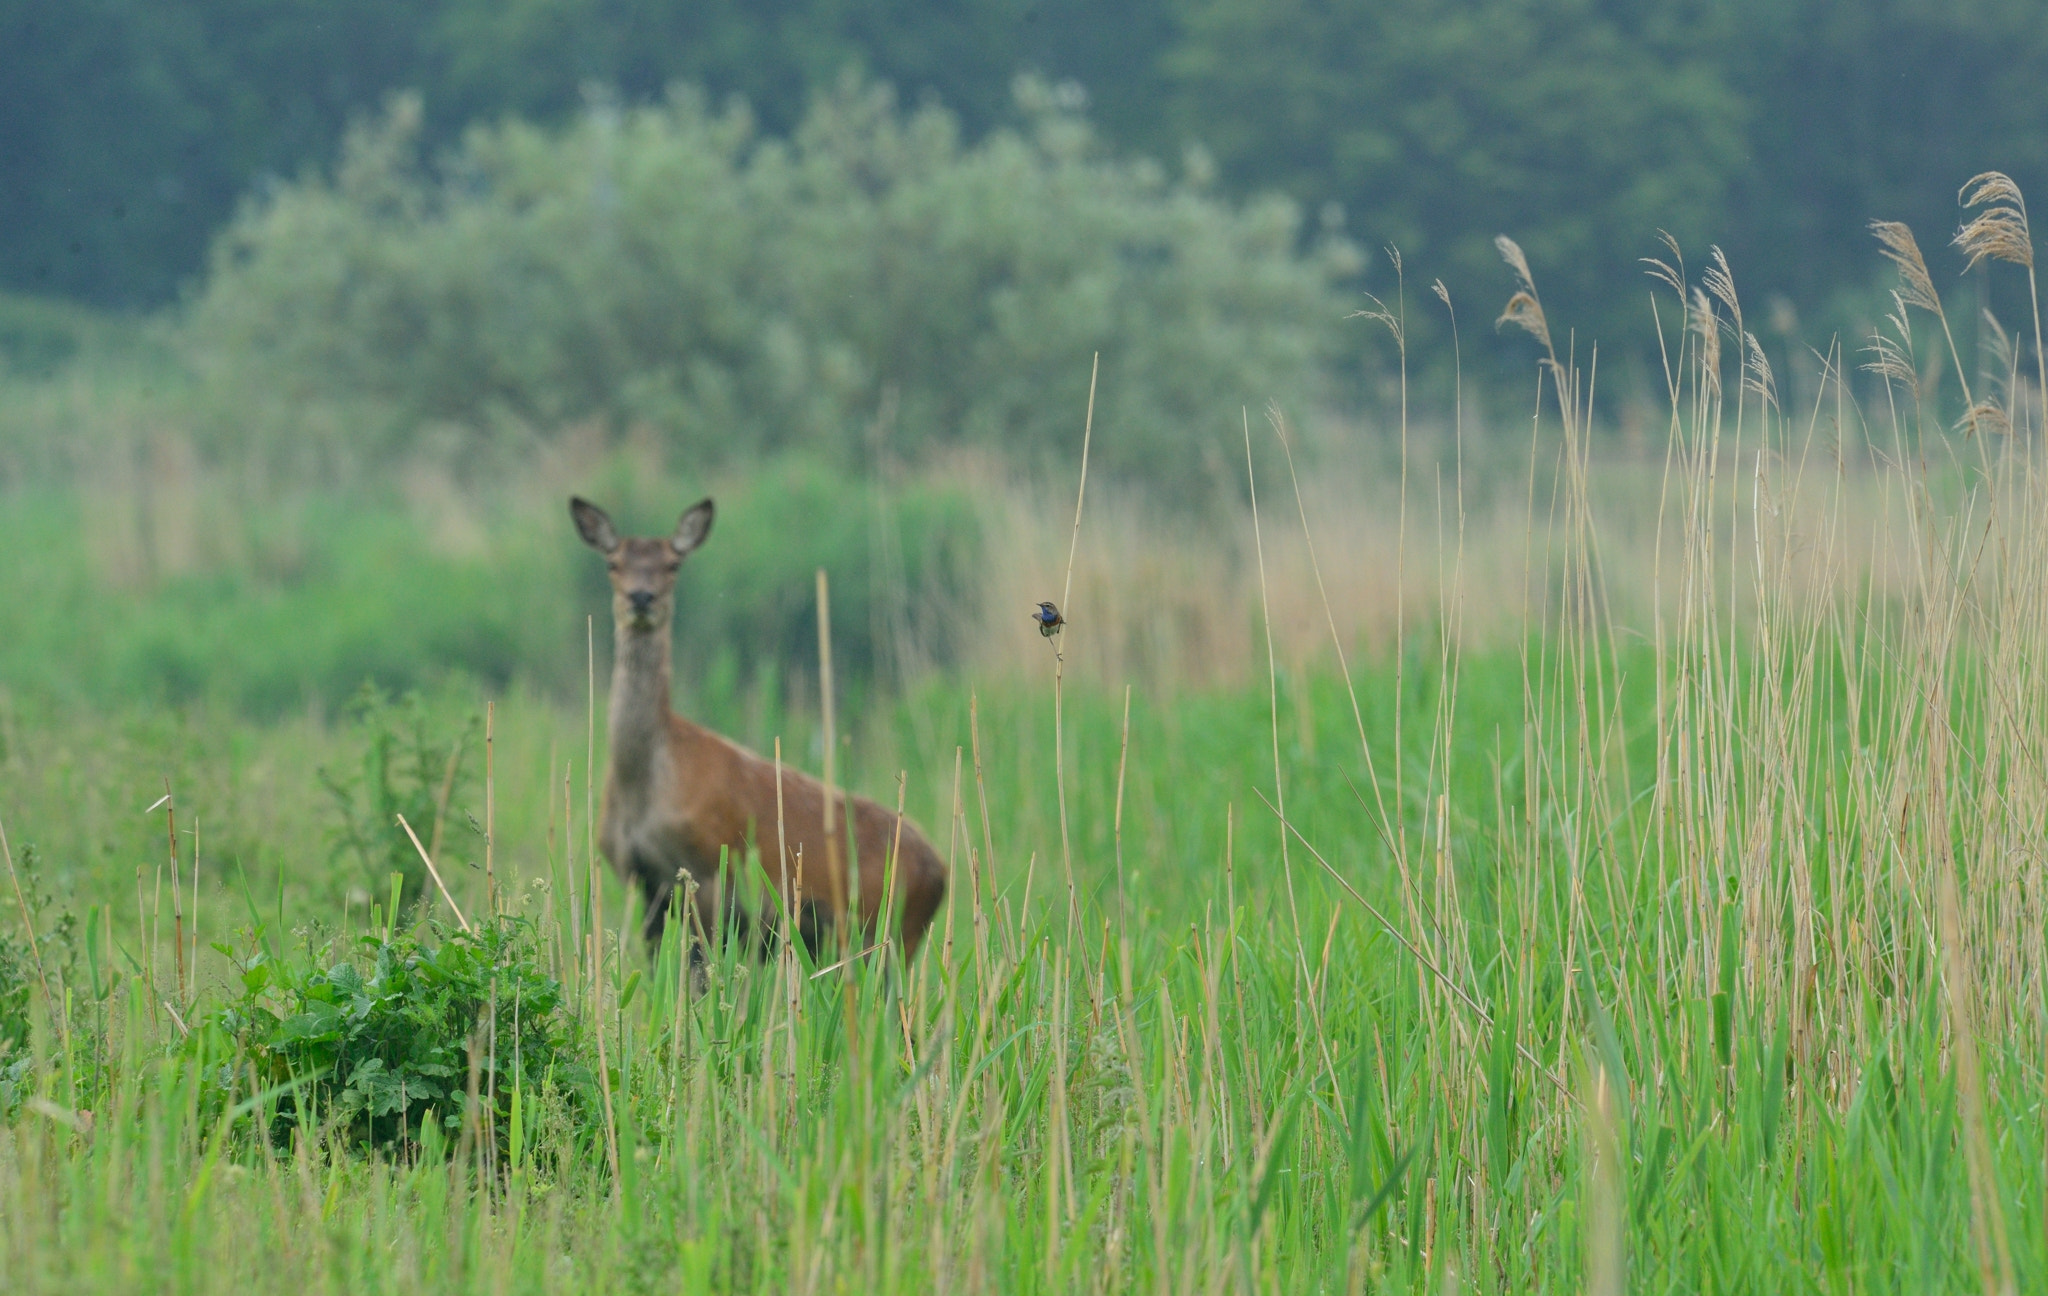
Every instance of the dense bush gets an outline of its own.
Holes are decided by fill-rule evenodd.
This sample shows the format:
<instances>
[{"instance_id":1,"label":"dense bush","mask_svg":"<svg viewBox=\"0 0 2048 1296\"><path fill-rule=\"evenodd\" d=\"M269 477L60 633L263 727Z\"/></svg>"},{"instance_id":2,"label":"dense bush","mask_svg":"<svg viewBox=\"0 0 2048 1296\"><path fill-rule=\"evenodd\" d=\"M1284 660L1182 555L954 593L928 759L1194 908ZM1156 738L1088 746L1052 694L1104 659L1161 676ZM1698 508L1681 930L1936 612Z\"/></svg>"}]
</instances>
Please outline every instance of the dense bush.
<instances>
[{"instance_id":1,"label":"dense bush","mask_svg":"<svg viewBox=\"0 0 2048 1296\"><path fill-rule=\"evenodd\" d=\"M515 1094L522 1100L520 1116L531 1121L536 1099L578 1101L596 1080L579 1055L559 983L546 973L531 924L500 916L469 932L434 930L438 944L400 930L364 935L358 952L329 943L295 956L261 948L240 961L241 993L210 1015L186 1047L207 1062L211 1085L223 1103L248 1098L252 1083L278 1092L270 1133L279 1138L297 1126L317 1130L331 1124L348 1144L393 1147L419 1139L423 1122L438 1121L447 1132L461 1128L473 1091L499 1139L511 1137Z\"/></svg>"},{"instance_id":2,"label":"dense bush","mask_svg":"<svg viewBox=\"0 0 2048 1296\"><path fill-rule=\"evenodd\" d=\"M1054 92L1024 82L1029 127L964 146L953 118L935 105L900 113L888 91L847 84L823 98L789 140L762 138L742 108L713 113L697 92L678 88L662 105L625 111L598 101L562 132L514 122L470 132L459 150L430 167L418 156L419 102L407 98L351 135L333 179L305 178L248 205L221 241L187 327L196 354L243 417L267 404L293 436L337 426L359 453L404 442L425 425L548 428L590 418L653 428L697 464L803 446L855 463L961 440L1027 459L1070 452L1078 436L1093 352L1103 356L1099 451L1106 465L1184 484L1212 430L1268 398L1315 399L1340 336L1339 282L1360 260L1334 233L1304 257L1297 210L1278 198L1236 208L1151 164L1111 161Z\"/></svg>"}]
</instances>

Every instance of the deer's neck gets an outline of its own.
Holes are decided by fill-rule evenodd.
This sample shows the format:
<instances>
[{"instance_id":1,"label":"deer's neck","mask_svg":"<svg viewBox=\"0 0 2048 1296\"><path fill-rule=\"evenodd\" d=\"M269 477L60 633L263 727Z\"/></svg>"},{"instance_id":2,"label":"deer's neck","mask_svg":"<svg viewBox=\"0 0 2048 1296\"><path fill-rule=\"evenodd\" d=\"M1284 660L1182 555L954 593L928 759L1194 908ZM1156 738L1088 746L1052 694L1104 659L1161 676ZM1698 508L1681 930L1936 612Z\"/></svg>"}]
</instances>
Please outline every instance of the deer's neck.
<instances>
[{"instance_id":1,"label":"deer's neck","mask_svg":"<svg viewBox=\"0 0 2048 1296\"><path fill-rule=\"evenodd\" d=\"M671 634L666 627L650 632L635 632L622 627L615 632L615 655L608 714L609 739L614 777L630 779L644 774L657 750L666 743L671 706Z\"/></svg>"}]
</instances>

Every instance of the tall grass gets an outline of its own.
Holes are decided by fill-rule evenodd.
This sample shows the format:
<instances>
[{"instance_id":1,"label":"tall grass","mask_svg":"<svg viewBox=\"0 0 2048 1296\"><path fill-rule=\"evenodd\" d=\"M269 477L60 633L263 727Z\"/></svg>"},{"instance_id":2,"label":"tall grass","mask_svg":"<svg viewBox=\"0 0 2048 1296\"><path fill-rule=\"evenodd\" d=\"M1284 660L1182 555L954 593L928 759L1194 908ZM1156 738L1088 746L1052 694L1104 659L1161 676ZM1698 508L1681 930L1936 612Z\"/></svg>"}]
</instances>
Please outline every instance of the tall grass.
<instances>
[{"instance_id":1,"label":"tall grass","mask_svg":"<svg viewBox=\"0 0 2048 1296\"><path fill-rule=\"evenodd\" d=\"M42 1009L35 1097L0 1137L0 1275L16 1290L153 1283L187 1291L289 1285L311 1290L1474 1290L2023 1290L2048 1275L2043 1113L2048 892L2037 841L2048 798L2038 741L2048 709L2048 492L2038 421L2003 405L2010 436L1949 434L1905 391L1866 421L1832 353L1807 410L1784 411L1723 259L1695 281L1675 256L1665 265L1670 431L1647 531L1608 526L1590 420L1596 374L1546 344L1515 579L1494 583L1454 490L1418 495L1407 516L1443 518L1433 605L1347 673L1275 650L1269 691L1132 678L1134 705L1075 620L1055 760L1051 656L1015 613L1039 670L985 667L983 686L933 678L865 708L847 782L878 792L905 770L911 805L953 866L948 910L916 963L876 959L824 978L799 949L758 961L719 946L693 995L680 923L648 960L616 892L600 931L574 939L555 900L589 862L540 825L583 718L537 702L499 708L497 858L609 1076L597 1125L560 1124L501 1163L429 1142L375 1159L250 1137L248 1111L201 1119L200 1078L161 1050L166 1027L135 994L108 996L102 1036ZM65 816L54 726L11 741L9 823ZM1346 531L1308 491L1298 512L1341 591ZM1072 821L1078 921L1054 872L1062 818ZM1517 631L1483 643L1461 630L1507 599ZM768 724L800 756L811 726L789 713L732 724ZM1513 321L1550 327L1525 263ZM1262 545L1289 512L1262 471ZM467 910L483 883L450 869ZM1876 356L1913 358L1907 332Z\"/></svg>"}]
</instances>

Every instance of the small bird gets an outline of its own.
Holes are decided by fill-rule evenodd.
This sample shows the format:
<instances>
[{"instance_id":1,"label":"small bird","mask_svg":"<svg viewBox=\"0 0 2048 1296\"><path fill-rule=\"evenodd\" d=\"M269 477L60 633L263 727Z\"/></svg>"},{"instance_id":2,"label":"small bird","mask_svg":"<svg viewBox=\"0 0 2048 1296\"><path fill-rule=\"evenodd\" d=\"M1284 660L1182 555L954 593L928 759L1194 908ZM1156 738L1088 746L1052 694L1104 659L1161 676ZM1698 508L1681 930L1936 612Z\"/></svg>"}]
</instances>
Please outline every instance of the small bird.
<instances>
[{"instance_id":1,"label":"small bird","mask_svg":"<svg viewBox=\"0 0 2048 1296\"><path fill-rule=\"evenodd\" d=\"M1060 633L1061 629L1066 623L1064 618L1054 603L1047 601L1041 601L1032 615L1043 637L1050 638Z\"/></svg>"}]
</instances>

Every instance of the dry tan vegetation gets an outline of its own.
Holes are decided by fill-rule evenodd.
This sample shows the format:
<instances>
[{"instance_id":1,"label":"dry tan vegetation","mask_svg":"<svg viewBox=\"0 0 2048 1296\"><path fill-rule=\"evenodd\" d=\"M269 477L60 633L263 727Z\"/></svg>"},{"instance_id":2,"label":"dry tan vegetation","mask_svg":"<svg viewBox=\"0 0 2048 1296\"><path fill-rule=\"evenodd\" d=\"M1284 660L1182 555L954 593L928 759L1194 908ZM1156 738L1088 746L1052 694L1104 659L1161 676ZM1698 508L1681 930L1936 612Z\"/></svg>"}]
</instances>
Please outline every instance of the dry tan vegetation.
<instances>
[{"instance_id":1,"label":"dry tan vegetation","mask_svg":"<svg viewBox=\"0 0 2048 1296\"><path fill-rule=\"evenodd\" d=\"M1412 475L1406 536L1402 534L1399 478L1365 483L1347 475L1305 474L1299 501L1286 474L1259 481L1259 522L1276 657L1284 669L1334 667L1332 625L1348 659L1385 657L1404 634L1435 643L1446 630L1461 649L1496 647L1554 626L1557 588L1568 567L1560 530L1569 473L1582 477L1587 523L1617 630L1647 636L1654 632L1653 603L1670 613L1684 597L1682 552L1659 527L1687 503L1687 488L1659 460L1609 451L1568 471L1553 450L1523 485L1460 504L1451 463L1424 463ZM1251 508L1241 502L1198 526L1113 486L1093 492L1076 562L1070 620L1089 629L1064 643L1071 667L1086 678L1206 687L1247 683L1265 672ZM1779 449L1722 452L1700 507L1720 520L1723 546L1742 569L1769 560L1804 595L1824 588L1890 599L1908 588L1912 568L1899 510L1906 502L1902 477L1862 444L1838 460L1841 436L1820 425L1796 458ZM986 501L987 560L968 657L976 672L1037 674L1047 650L1037 638L1016 633L1039 598L1058 596L1066 559L1071 503L1023 484L975 481L972 490ZM1750 614L1753 592L1739 583L1732 592L1740 615Z\"/></svg>"},{"instance_id":2,"label":"dry tan vegetation","mask_svg":"<svg viewBox=\"0 0 2048 1296\"><path fill-rule=\"evenodd\" d=\"M1260 526L1275 653L1285 670L1333 666L1333 631L1348 659L1385 657L1404 636L1451 634L1460 649L1498 646L1547 627L1566 564L1558 529L1575 478L1616 627L1646 636L1653 632L1652 602L1670 609L1684 596L1679 550L1660 541L1660 525L1686 498L1661 455L1609 446L1568 463L1556 446L1514 446L1498 431L1477 438L1492 455L1521 457L1520 474L1490 464L1485 495L1460 498L1456 446L1440 428L1418 437L1404 517L1398 472L1375 478L1329 448L1301 454L1299 496L1270 425L1255 424ZM1088 631L1062 641L1077 678L1193 688L1244 684L1265 670L1251 508L1243 498L1219 501L1199 517L1113 482L1093 484L1066 614ZM1822 584L1891 598L1908 588L1911 567L1897 511L1906 503L1897 452L1877 445L1854 409L1811 417L1795 445L1723 449L1706 485L1737 563L1754 565L1761 546L1784 546L1785 577L1802 590ZM109 591L144 591L171 577L220 568L291 569L303 526L289 510L266 513L259 527L233 505L252 485L200 456L184 436L164 431L104 439L81 474L81 540ZM1037 676L1047 650L1040 638L1017 632L1038 600L1060 594L1072 521L1066 490L1025 480L983 458L954 457L926 471L927 482L960 490L979 502L985 561L965 605L964 666L982 676ZM506 524L552 525L561 499L618 454L651 480L675 473L645 438L620 444L588 425L542 441L519 469L480 487L436 456L420 455L396 474L400 497L432 554L475 558ZM1391 434L1369 423L1335 433L1365 441ZM1738 613L1750 606L1746 588L1733 587Z\"/></svg>"}]
</instances>

